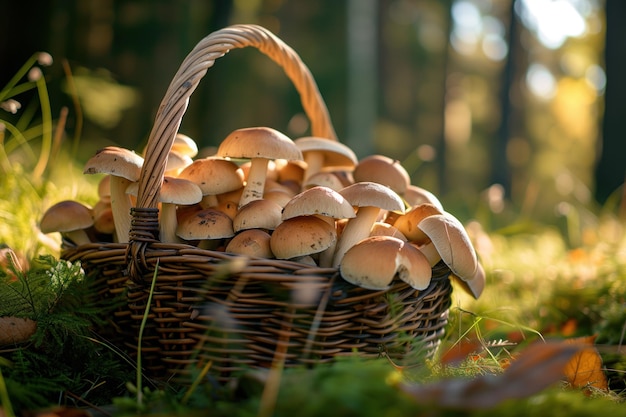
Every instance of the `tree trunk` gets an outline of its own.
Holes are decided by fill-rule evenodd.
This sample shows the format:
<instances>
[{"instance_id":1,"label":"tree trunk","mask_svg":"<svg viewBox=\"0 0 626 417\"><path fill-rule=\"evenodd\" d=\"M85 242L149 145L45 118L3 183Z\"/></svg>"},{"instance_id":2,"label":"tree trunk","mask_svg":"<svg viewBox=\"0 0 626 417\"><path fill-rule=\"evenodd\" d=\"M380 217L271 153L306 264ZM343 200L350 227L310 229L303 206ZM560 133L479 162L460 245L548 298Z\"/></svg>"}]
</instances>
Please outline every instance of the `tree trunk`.
<instances>
[{"instance_id":1,"label":"tree trunk","mask_svg":"<svg viewBox=\"0 0 626 417\"><path fill-rule=\"evenodd\" d=\"M623 160L626 155L626 146L624 122L626 112L624 108L623 99L626 95L626 80L623 76L626 71L626 27L623 23L626 18L626 3L622 0L606 0L606 30L605 61L607 81L607 86L605 94L605 109L602 130L601 148L595 171L595 194L598 202L603 203L623 184L626 172L626 165Z\"/></svg>"}]
</instances>

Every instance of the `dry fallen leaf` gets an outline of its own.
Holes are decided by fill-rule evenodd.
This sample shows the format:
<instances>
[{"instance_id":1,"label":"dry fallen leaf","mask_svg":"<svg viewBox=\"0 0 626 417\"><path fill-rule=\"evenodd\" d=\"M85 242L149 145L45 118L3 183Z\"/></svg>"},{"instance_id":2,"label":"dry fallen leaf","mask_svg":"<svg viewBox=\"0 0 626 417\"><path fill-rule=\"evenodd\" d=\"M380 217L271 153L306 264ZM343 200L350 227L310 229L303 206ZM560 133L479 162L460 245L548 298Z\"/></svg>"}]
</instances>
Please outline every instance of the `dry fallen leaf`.
<instances>
[{"instance_id":1,"label":"dry fallen leaf","mask_svg":"<svg viewBox=\"0 0 626 417\"><path fill-rule=\"evenodd\" d=\"M592 387L604 391L608 391L608 382L605 374L602 368L603 364L602 359L594 345L596 336L594 336L569 339L565 341L568 343L582 346L581 351L574 355L570 360L565 367L564 372L567 381L575 388L588 388Z\"/></svg>"},{"instance_id":2,"label":"dry fallen leaf","mask_svg":"<svg viewBox=\"0 0 626 417\"><path fill-rule=\"evenodd\" d=\"M9 316L0 317L0 346L22 343L26 341L35 333L37 326L36 322L30 319Z\"/></svg>"},{"instance_id":3,"label":"dry fallen leaf","mask_svg":"<svg viewBox=\"0 0 626 417\"><path fill-rule=\"evenodd\" d=\"M493 407L506 400L524 398L535 394L563 379L564 368L570 361L572 357L584 348L581 344L560 342L535 342L523 350L503 373L498 375L481 375L470 379L464 378L453 378L426 385L410 384L401 384L401 388L419 402L436 405L444 408L465 409L485 409Z\"/></svg>"}]
</instances>

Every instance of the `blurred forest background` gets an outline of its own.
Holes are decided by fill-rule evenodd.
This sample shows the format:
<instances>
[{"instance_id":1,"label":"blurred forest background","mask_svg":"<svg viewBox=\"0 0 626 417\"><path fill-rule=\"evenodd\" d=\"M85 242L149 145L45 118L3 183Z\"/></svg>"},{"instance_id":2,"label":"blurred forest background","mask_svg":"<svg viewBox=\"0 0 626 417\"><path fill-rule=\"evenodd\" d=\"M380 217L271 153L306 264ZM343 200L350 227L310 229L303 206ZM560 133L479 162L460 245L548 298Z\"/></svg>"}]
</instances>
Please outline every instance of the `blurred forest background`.
<instances>
[{"instance_id":1,"label":"blurred forest background","mask_svg":"<svg viewBox=\"0 0 626 417\"><path fill-rule=\"evenodd\" d=\"M267 27L296 50L311 70L326 101L340 140L353 148L359 157L378 152L402 161L415 183L434 192L448 205L453 205L460 218L483 210L501 214L499 227L508 223L507 212L557 222L573 208L580 213L620 202L625 170L626 143L622 137L626 32L621 21L626 17L626 3L621 0L159 0L112 0L36 1L0 2L0 25L5 31L0 40L0 82L3 86L35 51L48 51L56 63L46 70L53 116L68 106L67 136L80 127L81 141L74 158L80 163L102 146L113 144L141 151L163 94L183 58L203 36L232 23L255 23ZM208 152L233 129L257 125L273 126L294 138L309 134L296 92L279 68L255 49L237 50L215 63L193 96L180 131L194 138ZM25 108L32 99L27 96L19 98Z\"/></svg>"}]
</instances>

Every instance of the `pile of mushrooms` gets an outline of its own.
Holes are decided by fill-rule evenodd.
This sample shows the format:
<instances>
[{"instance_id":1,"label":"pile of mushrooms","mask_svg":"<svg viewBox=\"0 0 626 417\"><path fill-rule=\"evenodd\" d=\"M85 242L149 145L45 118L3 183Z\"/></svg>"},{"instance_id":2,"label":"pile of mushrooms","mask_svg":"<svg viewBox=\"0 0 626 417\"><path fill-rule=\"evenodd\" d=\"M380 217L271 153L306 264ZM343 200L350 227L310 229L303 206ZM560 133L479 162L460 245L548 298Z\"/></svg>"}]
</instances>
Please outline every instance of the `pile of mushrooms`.
<instances>
[{"instance_id":1,"label":"pile of mushrooms","mask_svg":"<svg viewBox=\"0 0 626 417\"><path fill-rule=\"evenodd\" d=\"M252 257L291 260L324 268L338 268L343 279L355 285L374 290L388 289L394 279L400 279L417 290L425 290L431 282L433 266L442 261L451 269L452 275L468 293L478 299L485 285L485 274L467 233L460 221L444 209L437 197L428 191L411 183L409 175L399 162L383 155L372 155L358 160L352 150L339 142L317 137L304 137L293 140L277 130L266 127L236 129L223 140L214 155L197 159L198 147L189 136L177 134L169 155L160 195L160 240L165 243L189 244L201 248ZM82 245L91 242L128 242L132 207L136 198L143 157L130 150L111 146L98 151L85 165L84 174L102 174L98 190L99 200L92 208L75 201L62 201L49 208L41 220L40 227L43 233L60 232L66 244Z\"/></svg>"}]
</instances>

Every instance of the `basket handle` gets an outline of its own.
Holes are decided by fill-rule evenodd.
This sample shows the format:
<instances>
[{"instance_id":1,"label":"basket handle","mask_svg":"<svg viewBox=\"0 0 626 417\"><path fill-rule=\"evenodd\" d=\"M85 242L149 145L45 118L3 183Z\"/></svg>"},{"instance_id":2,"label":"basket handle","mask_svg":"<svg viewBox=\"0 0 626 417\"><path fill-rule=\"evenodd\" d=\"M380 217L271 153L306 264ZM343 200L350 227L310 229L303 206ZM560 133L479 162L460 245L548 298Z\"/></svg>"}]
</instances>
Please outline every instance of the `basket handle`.
<instances>
[{"instance_id":1,"label":"basket handle","mask_svg":"<svg viewBox=\"0 0 626 417\"><path fill-rule=\"evenodd\" d=\"M211 33L199 42L184 60L169 86L159 107L146 149L144 163L139 181L136 207L141 208L156 208L168 155L188 104L190 97L202 78L215 61L233 49L251 46L256 48L281 66L296 88L300 95L303 108L310 120L312 135L337 140L327 108L322 98L312 74L295 51L267 29L257 25L234 25Z\"/></svg>"}]
</instances>

